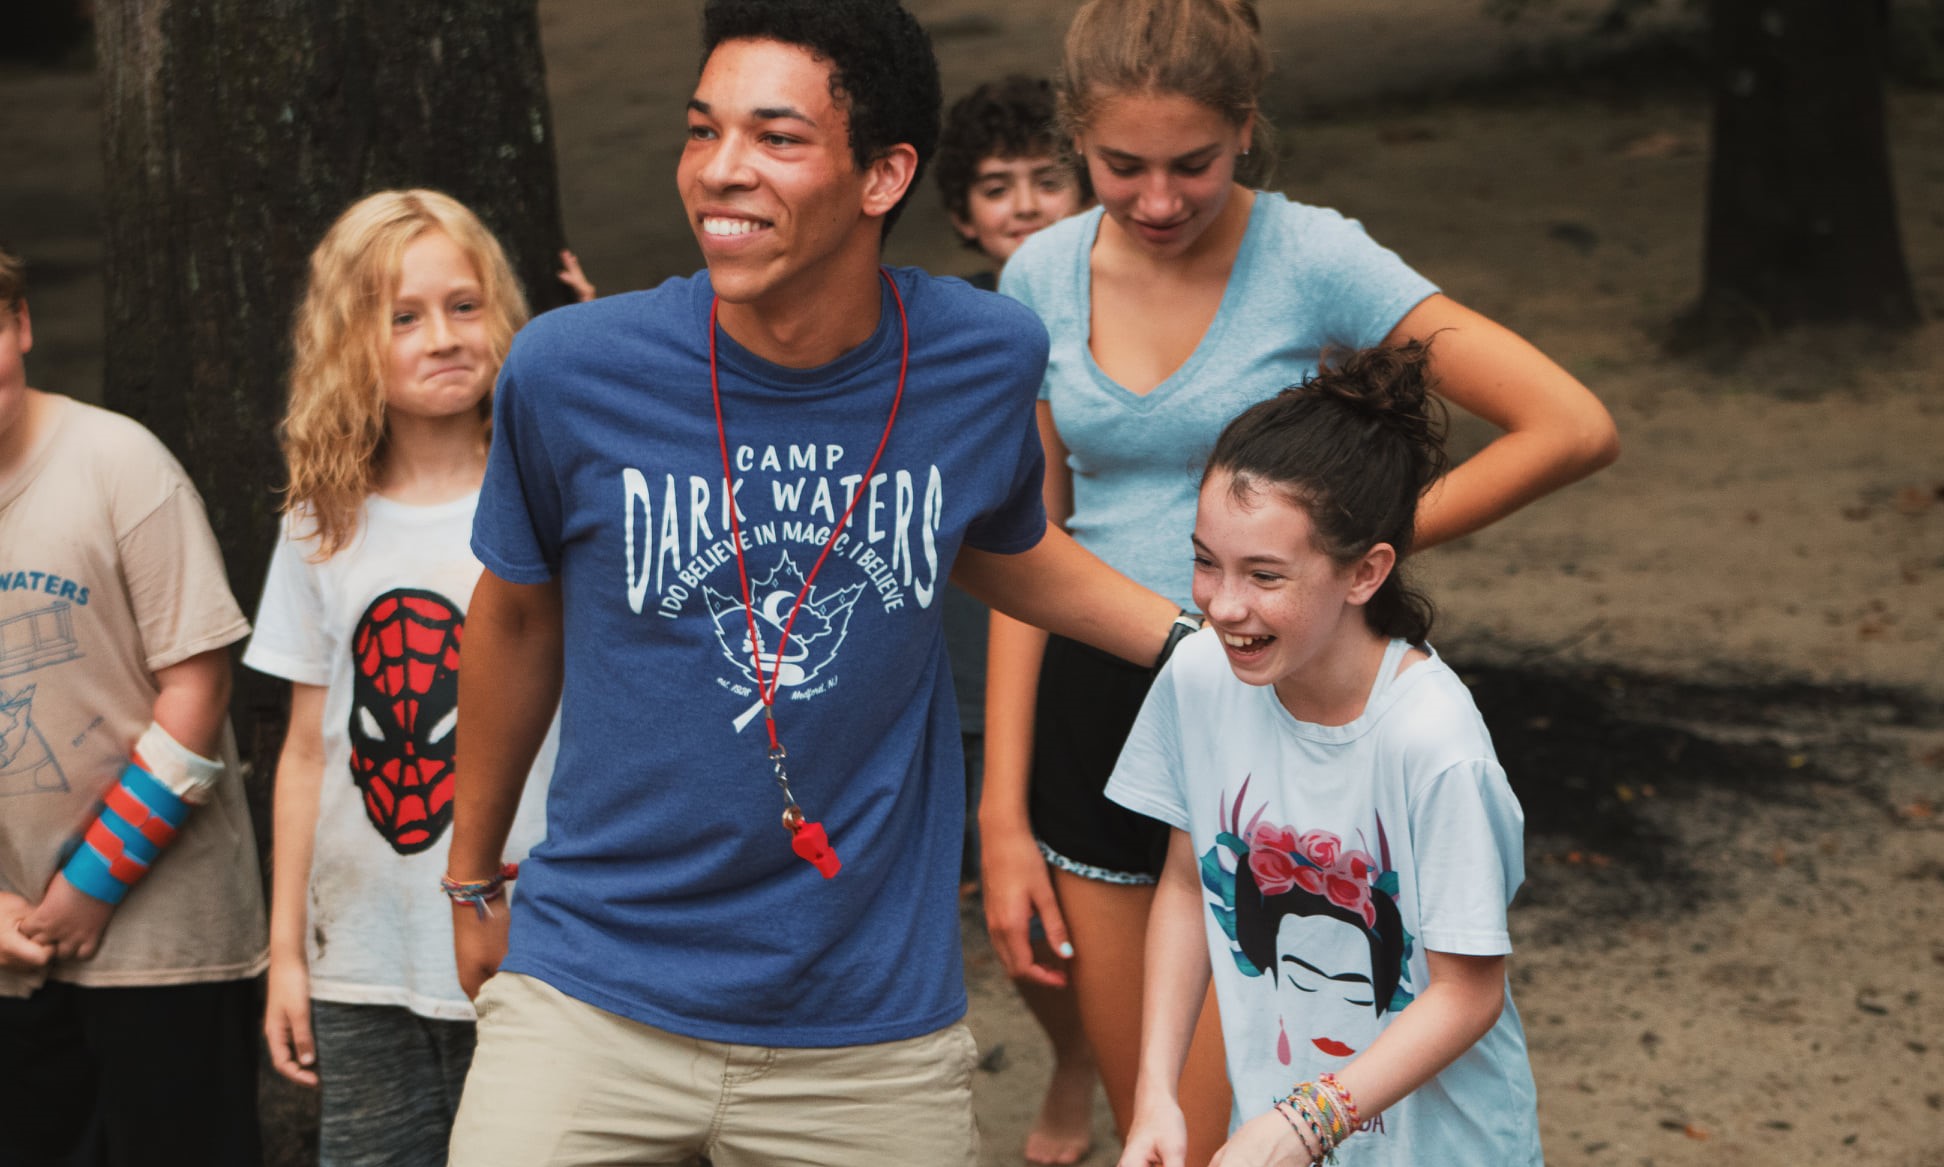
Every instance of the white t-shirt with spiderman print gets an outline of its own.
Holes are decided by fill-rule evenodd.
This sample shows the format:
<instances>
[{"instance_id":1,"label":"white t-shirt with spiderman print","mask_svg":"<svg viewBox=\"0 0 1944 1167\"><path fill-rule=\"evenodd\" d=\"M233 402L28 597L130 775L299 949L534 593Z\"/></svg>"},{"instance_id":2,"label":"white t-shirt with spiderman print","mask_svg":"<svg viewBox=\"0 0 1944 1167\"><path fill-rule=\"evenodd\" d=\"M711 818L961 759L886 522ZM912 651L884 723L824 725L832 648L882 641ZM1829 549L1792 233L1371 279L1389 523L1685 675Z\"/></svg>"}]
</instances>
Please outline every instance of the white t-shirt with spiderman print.
<instances>
[{"instance_id":1,"label":"white t-shirt with spiderman print","mask_svg":"<svg viewBox=\"0 0 1944 1167\"><path fill-rule=\"evenodd\" d=\"M354 539L334 555L318 561L313 525L306 516L286 516L268 571L254 635L243 658L245 666L286 680L325 688L320 724L323 756L305 929L311 996L343 1004L399 1006L433 1020L470 1021L475 1015L458 982L449 903L438 887L446 868L454 793L458 679L467 612L482 568L468 546L478 495L476 490L441 504L409 505L372 495L363 503ZM520 862L544 833L546 797L557 749L557 719L532 765L504 851L507 861Z\"/></svg>"},{"instance_id":2,"label":"white t-shirt with spiderman print","mask_svg":"<svg viewBox=\"0 0 1944 1167\"><path fill-rule=\"evenodd\" d=\"M1343 726L1319 726L1293 718L1270 689L1236 679L1213 631L1185 640L1150 692L1107 788L1109 798L1189 833L1200 868L1206 927L1234 1097L1231 1129L1269 1109L1293 1084L1345 1066L1424 990L1429 980L1426 950L1472 956L1510 953L1505 910L1523 878L1523 815L1497 761L1488 732L1464 685L1437 656L1398 671L1409 645L1392 641L1362 716ZM1344 1167L1432 1163L1489 1167L1540 1166L1535 1092L1522 1028L1508 993L1496 1026L1439 1075L1362 1128L1337 1151Z\"/></svg>"}]
</instances>

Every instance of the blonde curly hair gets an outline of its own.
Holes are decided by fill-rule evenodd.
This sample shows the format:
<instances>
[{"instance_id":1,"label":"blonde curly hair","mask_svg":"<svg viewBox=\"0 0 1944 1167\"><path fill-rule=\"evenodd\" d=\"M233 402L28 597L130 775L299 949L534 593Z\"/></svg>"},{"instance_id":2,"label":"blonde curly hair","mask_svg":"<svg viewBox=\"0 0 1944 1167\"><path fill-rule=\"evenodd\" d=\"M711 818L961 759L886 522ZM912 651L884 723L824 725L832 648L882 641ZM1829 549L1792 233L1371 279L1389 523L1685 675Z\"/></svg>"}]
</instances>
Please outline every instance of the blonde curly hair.
<instances>
[{"instance_id":1,"label":"blonde curly hair","mask_svg":"<svg viewBox=\"0 0 1944 1167\"><path fill-rule=\"evenodd\" d=\"M340 216L311 255L306 291L295 317L288 408L278 433L290 476L282 510L305 515L314 526L319 561L337 553L355 536L361 507L374 488L387 440L384 378L390 343L389 323L404 251L428 231L442 231L470 260L480 281L495 370L528 315L526 301L500 244L473 212L451 197L430 189L387 190L360 199ZM491 392L478 405L482 432L490 426Z\"/></svg>"}]
</instances>

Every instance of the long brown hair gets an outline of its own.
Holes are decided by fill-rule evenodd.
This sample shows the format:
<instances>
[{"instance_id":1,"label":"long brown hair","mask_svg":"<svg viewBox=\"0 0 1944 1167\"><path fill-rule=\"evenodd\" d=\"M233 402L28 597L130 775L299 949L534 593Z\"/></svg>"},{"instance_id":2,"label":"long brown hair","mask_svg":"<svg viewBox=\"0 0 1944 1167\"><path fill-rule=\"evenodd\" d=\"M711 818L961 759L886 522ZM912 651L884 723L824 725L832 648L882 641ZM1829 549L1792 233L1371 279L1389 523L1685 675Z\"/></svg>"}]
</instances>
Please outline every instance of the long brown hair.
<instances>
[{"instance_id":1,"label":"long brown hair","mask_svg":"<svg viewBox=\"0 0 1944 1167\"><path fill-rule=\"evenodd\" d=\"M1238 160L1236 179L1245 185L1258 186L1267 180L1273 157L1272 130L1258 107L1270 64L1254 0L1090 0L1078 11L1066 35L1059 97L1062 124L1070 137L1083 136L1104 99L1123 94L1180 94L1216 112L1234 126L1253 126L1251 152Z\"/></svg>"},{"instance_id":2,"label":"long brown hair","mask_svg":"<svg viewBox=\"0 0 1944 1167\"><path fill-rule=\"evenodd\" d=\"M444 232L470 260L481 285L495 371L529 312L518 282L498 241L467 207L436 190L386 190L361 199L340 216L311 255L307 288L295 318L289 402L279 434L290 477L282 509L305 516L313 526L320 561L342 549L356 532L360 507L374 488L387 437L384 378L390 339L389 321L404 252L413 241L430 231ZM479 406L482 431L490 424L490 390Z\"/></svg>"}]
</instances>

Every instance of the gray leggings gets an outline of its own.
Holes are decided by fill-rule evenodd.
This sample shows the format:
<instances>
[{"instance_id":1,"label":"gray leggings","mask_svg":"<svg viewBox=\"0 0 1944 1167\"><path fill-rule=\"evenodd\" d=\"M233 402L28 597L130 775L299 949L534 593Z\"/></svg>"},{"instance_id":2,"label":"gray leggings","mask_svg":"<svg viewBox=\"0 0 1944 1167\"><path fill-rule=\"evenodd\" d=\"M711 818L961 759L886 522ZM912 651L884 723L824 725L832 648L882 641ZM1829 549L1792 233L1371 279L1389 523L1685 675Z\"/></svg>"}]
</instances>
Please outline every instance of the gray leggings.
<instances>
[{"instance_id":1,"label":"gray leggings","mask_svg":"<svg viewBox=\"0 0 1944 1167\"><path fill-rule=\"evenodd\" d=\"M313 1000L312 1014L321 1096L319 1167L444 1167L451 1127L474 1050L475 1026L470 1022L426 1019L401 1006L356 1005Z\"/></svg>"}]
</instances>

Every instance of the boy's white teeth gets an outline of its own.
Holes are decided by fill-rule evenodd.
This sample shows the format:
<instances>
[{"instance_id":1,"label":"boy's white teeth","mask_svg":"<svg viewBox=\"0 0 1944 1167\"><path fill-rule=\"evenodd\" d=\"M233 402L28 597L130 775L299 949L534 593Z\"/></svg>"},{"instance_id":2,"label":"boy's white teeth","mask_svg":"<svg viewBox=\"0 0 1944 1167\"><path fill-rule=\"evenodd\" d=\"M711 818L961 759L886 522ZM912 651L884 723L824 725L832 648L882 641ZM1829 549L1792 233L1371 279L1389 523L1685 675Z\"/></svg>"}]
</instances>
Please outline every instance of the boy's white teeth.
<instances>
[{"instance_id":1,"label":"boy's white teeth","mask_svg":"<svg viewBox=\"0 0 1944 1167\"><path fill-rule=\"evenodd\" d=\"M1268 636L1250 637L1227 633L1222 633L1222 638L1227 645L1238 648L1247 648L1267 641L1273 638Z\"/></svg>"},{"instance_id":2,"label":"boy's white teeth","mask_svg":"<svg viewBox=\"0 0 1944 1167\"><path fill-rule=\"evenodd\" d=\"M705 233L715 236L732 236L746 234L758 229L763 224L748 219L716 217L707 217L702 221Z\"/></svg>"}]
</instances>

